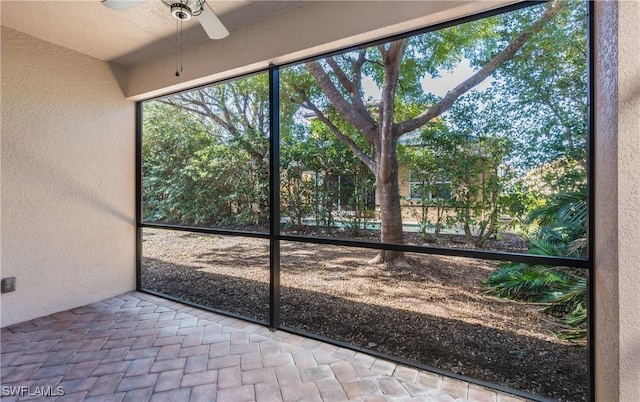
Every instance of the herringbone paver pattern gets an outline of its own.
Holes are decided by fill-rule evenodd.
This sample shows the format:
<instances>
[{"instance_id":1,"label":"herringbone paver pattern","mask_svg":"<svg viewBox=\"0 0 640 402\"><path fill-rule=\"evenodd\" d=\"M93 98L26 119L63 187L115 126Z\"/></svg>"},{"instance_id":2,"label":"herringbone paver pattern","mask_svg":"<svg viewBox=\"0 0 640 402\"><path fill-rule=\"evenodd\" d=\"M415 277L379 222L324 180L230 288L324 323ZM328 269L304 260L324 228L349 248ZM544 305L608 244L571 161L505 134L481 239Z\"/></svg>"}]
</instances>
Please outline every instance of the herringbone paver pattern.
<instances>
[{"instance_id":1,"label":"herringbone paver pattern","mask_svg":"<svg viewBox=\"0 0 640 402\"><path fill-rule=\"evenodd\" d=\"M71 401L231 401L452 401L456 400L505 402L519 400L508 395L408 367L281 331L273 331L258 325L194 308L147 294L133 292L122 296L1 329L1 377L3 401L40 399L45 394L54 394L48 400Z\"/></svg>"}]
</instances>

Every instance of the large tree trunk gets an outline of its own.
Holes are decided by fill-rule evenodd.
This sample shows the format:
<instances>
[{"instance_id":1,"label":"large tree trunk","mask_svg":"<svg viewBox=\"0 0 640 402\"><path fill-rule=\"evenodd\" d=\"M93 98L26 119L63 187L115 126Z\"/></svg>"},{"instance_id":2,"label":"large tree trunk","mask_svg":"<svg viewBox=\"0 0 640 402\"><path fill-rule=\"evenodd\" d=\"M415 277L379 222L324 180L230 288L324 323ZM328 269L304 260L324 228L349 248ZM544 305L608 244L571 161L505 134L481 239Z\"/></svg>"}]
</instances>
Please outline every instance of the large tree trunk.
<instances>
[{"instance_id":1,"label":"large tree trunk","mask_svg":"<svg viewBox=\"0 0 640 402\"><path fill-rule=\"evenodd\" d=\"M381 242L386 243L403 244L403 230L399 192L398 157L396 151L395 141L389 138L387 146L382 145L381 150L377 152L376 190L380 204L381 224ZM380 264L384 263L393 265L404 264L405 262L403 253L401 252L386 250L381 250L375 258L369 261L373 264Z\"/></svg>"},{"instance_id":2,"label":"large tree trunk","mask_svg":"<svg viewBox=\"0 0 640 402\"><path fill-rule=\"evenodd\" d=\"M379 195L381 219L381 242L403 244L403 237L402 218L399 192L397 142L398 136L395 130L395 95L399 80L401 61L409 39L403 39L391 43L387 48L383 45L377 46L383 58L385 74L383 82L379 107L379 136L373 141L376 152L377 165L376 170L376 190ZM381 250L377 256L371 261L375 263L385 263L389 265L405 265L404 253L390 250Z\"/></svg>"}]
</instances>

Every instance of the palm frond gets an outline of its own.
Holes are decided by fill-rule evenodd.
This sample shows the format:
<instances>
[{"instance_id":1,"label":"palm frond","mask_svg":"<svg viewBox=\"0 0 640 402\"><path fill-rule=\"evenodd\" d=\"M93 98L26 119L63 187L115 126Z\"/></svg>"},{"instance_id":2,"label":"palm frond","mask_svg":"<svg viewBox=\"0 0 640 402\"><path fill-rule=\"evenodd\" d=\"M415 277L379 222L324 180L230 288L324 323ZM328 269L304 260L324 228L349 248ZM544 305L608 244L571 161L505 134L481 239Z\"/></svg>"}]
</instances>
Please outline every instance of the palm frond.
<instances>
[{"instance_id":1,"label":"palm frond","mask_svg":"<svg viewBox=\"0 0 640 402\"><path fill-rule=\"evenodd\" d=\"M569 242L586 235L586 228L588 208L588 204L586 198L586 192L578 191L574 192L562 192L553 195L546 205L541 206L530 212L529 217L529 222L537 221L541 228L541 233L543 237L559 241Z\"/></svg>"},{"instance_id":2,"label":"palm frond","mask_svg":"<svg viewBox=\"0 0 640 402\"><path fill-rule=\"evenodd\" d=\"M491 294L500 297L531 302L549 303L544 312L560 317L566 327L555 334L564 339L575 339L584 338L586 331L584 327L587 313L587 282L581 273L567 268L511 262L504 263L488 277L485 283ZM532 211L529 216L530 221L536 220L541 228L538 238L530 241L528 250L530 254L546 256L576 255L583 256L588 244L586 237L587 209L586 192L577 191L559 193L552 196L547 204Z\"/></svg>"},{"instance_id":3,"label":"palm frond","mask_svg":"<svg viewBox=\"0 0 640 402\"><path fill-rule=\"evenodd\" d=\"M587 281L584 277L576 280L567 291L552 301L552 303L545 311L552 314L569 314L568 319L573 313L573 316L578 316L582 314L581 310L583 310L586 317L587 293Z\"/></svg>"},{"instance_id":4,"label":"palm frond","mask_svg":"<svg viewBox=\"0 0 640 402\"><path fill-rule=\"evenodd\" d=\"M564 221L568 220L577 223L586 221L587 213L586 192L579 191L573 192L561 192L553 195L547 204L533 210L529 215L530 220L538 219L542 225L551 224L560 221Z\"/></svg>"},{"instance_id":5,"label":"palm frond","mask_svg":"<svg viewBox=\"0 0 640 402\"><path fill-rule=\"evenodd\" d=\"M543 265L533 265L521 263L509 263L494 271L487 280L486 284L489 288L489 292L495 296L519 300L544 303L553 301L559 297L566 286L567 278L565 274Z\"/></svg>"},{"instance_id":6,"label":"palm frond","mask_svg":"<svg viewBox=\"0 0 640 402\"><path fill-rule=\"evenodd\" d=\"M529 244L528 254L543 256L553 256L562 255L556 243L547 240L539 239L533 239Z\"/></svg>"},{"instance_id":7,"label":"palm frond","mask_svg":"<svg viewBox=\"0 0 640 402\"><path fill-rule=\"evenodd\" d=\"M574 240L566 246L565 254L568 256L574 255L577 256L585 256L588 246L588 240L585 236Z\"/></svg>"}]
</instances>

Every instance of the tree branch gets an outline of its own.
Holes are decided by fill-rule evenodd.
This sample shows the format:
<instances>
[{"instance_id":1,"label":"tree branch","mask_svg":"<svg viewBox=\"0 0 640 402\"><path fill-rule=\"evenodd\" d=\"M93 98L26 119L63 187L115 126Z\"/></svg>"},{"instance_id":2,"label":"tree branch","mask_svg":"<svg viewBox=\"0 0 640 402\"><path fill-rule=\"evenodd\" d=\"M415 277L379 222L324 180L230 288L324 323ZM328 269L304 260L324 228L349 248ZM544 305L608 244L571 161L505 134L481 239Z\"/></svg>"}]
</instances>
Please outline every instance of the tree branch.
<instances>
[{"instance_id":1,"label":"tree branch","mask_svg":"<svg viewBox=\"0 0 640 402\"><path fill-rule=\"evenodd\" d=\"M373 158L362 151L352 139L340 131L338 127L334 125L332 121L323 114L315 104L313 104L307 97L302 104L302 106L314 112L317 118L327 126L336 137L348 147L353 152L355 156L368 166L374 175L376 174L376 163Z\"/></svg>"},{"instance_id":2,"label":"tree branch","mask_svg":"<svg viewBox=\"0 0 640 402\"><path fill-rule=\"evenodd\" d=\"M380 123L382 132L392 132L394 123L394 104L396 91L399 81L400 69L404 52L408 43L408 39L403 39L391 43L388 49L382 55L385 72L380 105Z\"/></svg>"},{"instance_id":3,"label":"tree branch","mask_svg":"<svg viewBox=\"0 0 640 402\"><path fill-rule=\"evenodd\" d=\"M508 46L495 56L477 72L469 78L447 93L440 102L428 108L416 117L397 124L396 129L396 135L397 137L417 129L449 109L456 100L465 93L480 83L494 72L506 61L513 57L514 54L524 46L531 36L539 32L564 6L561 1L553 1L537 21L532 25L530 29L523 32L510 42Z\"/></svg>"},{"instance_id":4,"label":"tree branch","mask_svg":"<svg viewBox=\"0 0 640 402\"><path fill-rule=\"evenodd\" d=\"M351 124L365 135L369 140L373 141L377 133L377 124L369 114L360 112L350 103L346 100L335 86L326 72L318 61L306 62L307 69L314 77L329 100L340 114Z\"/></svg>"},{"instance_id":5,"label":"tree branch","mask_svg":"<svg viewBox=\"0 0 640 402\"><path fill-rule=\"evenodd\" d=\"M352 75L353 76L352 81L354 86L354 90L351 94L352 105L360 114L369 116L372 121L376 121L371 116L363 100L362 94L362 69L366 60L366 49L362 49L359 53L358 58L354 61L352 66L353 70Z\"/></svg>"},{"instance_id":6,"label":"tree branch","mask_svg":"<svg viewBox=\"0 0 640 402\"><path fill-rule=\"evenodd\" d=\"M182 108L182 109L199 115L208 118L225 129L241 146L246 151L256 160L264 159L265 151L256 147L254 144L247 140L244 134L254 130L248 117L241 109L237 111L242 114L244 121L240 121L241 128L235 125L232 117L233 113L229 109L223 102L216 102L216 97L202 90L193 93L193 97L182 94L178 97L179 102L168 100L162 100L163 103ZM210 105L213 105L221 111L222 116L214 112ZM234 100L237 108L241 107L236 93Z\"/></svg>"},{"instance_id":7,"label":"tree branch","mask_svg":"<svg viewBox=\"0 0 640 402\"><path fill-rule=\"evenodd\" d=\"M343 86L350 94L354 94L354 87L353 82L349 80L345 73L332 56L330 56L324 59L334 72L336 75L339 81Z\"/></svg>"},{"instance_id":8,"label":"tree branch","mask_svg":"<svg viewBox=\"0 0 640 402\"><path fill-rule=\"evenodd\" d=\"M203 100L202 95L200 100L194 98L190 98L180 94L179 98L181 102L176 102L172 100L160 100L160 102L176 107L182 108L182 109L198 115L212 119L216 123L220 125L233 135L235 135L235 127L229 126L226 121L225 121L215 114ZM195 107L191 107L187 105L190 104L197 106Z\"/></svg>"},{"instance_id":9,"label":"tree branch","mask_svg":"<svg viewBox=\"0 0 640 402\"><path fill-rule=\"evenodd\" d=\"M391 155L395 153L396 141L395 132L395 96L400 74L400 68L404 51L408 43L408 39L403 39L391 43L388 49L382 55L385 72L379 109L379 120L381 136L378 151L380 155L378 177L384 182L392 179L392 171L394 168Z\"/></svg>"}]
</instances>

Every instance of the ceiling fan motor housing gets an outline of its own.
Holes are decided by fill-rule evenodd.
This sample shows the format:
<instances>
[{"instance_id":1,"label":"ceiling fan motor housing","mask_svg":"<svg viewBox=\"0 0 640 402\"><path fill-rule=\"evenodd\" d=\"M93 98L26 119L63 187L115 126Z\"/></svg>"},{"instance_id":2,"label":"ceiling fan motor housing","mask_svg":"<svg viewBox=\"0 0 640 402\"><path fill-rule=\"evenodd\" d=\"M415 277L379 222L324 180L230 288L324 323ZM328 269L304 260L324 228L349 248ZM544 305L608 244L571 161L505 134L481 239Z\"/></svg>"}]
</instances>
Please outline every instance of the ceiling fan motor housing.
<instances>
[{"instance_id":1,"label":"ceiling fan motor housing","mask_svg":"<svg viewBox=\"0 0 640 402\"><path fill-rule=\"evenodd\" d=\"M172 3L171 6L171 12L174 18L178 20L185 21L192 19L192 11L186 4L180 3Z\"/></svg>"}]
</instances>

